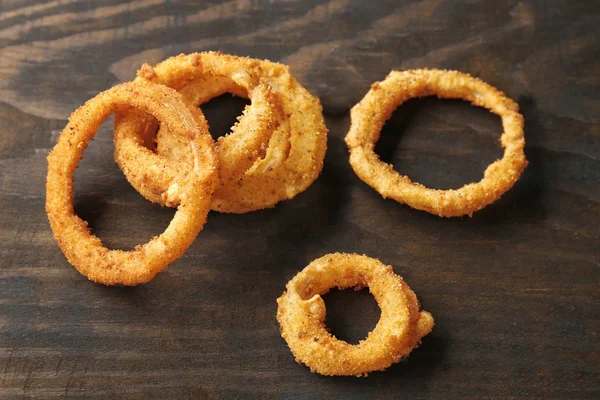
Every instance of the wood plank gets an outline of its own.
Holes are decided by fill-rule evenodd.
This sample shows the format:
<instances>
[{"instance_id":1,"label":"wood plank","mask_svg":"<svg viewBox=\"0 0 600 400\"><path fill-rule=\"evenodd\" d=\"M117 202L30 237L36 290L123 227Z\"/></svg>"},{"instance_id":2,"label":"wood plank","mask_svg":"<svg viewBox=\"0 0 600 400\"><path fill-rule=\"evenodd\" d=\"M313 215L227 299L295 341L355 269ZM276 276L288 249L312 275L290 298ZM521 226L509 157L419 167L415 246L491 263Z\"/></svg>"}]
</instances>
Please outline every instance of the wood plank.
<instances>
[{"instance_id":1,"label":"wood plank","mask_svg":"<svg viewBox=\"0 0 600 400\"><path fill-rule=\"evenodd\" d=\"M453 2L446 0L360 2L354 0L261 2L242 0L203 3L148 0L132 3L109 0L94 1L0 1L0 369L0 398L284 398L288 399L429 398L598 398L600 391L599 303L600 149L600 7L590 2L483 1ZM216 50L289 63L295 76L322 101L330 136L323 174L305 193L272 209L241 215L210 214L208 223L186 255L149 284L133 288L108 288L89 282L69 265L53 240L44 210L46 157L71 111L103 89L132 78L142 62L153 63L180 52ZM349 126L349 108L391 70L419 67L449 68L469 72L504 91L519 103L526 120L528 167L521 179L503 198L471 218L441 219L384 199L358 179L348 164L348 153L343 140ZM363 379L321 377L296 364L278 330L275 301L293 275L318 256L335 251L359 252L382 259L406 279L436 320L434 331L407 360ZM501 128L498 117L462 102L427 99L410 101L399 108L385 126L377 151L384 159L417 181L439 188L457 187L480 177L487 165L502 154L497 141ZM164 230L174 212L148 203L130 187L114 162L110 121L91 144L76 175L75 208L109 246L128 249ZM379 317L377 307L367 291L327 293L328 328L354 343L367 334ZM225 97L211 102L205 110L216 135L225 132L245 103Z\"/></svg>"}]
</instances>

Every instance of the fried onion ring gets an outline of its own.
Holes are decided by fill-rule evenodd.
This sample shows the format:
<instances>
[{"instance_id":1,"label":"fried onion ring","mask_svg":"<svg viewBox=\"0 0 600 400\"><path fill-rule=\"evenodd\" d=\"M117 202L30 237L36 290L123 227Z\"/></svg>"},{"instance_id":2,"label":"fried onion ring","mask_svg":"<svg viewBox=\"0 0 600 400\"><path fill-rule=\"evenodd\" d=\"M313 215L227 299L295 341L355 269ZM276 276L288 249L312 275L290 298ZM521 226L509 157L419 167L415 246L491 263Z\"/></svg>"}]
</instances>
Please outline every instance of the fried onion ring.
<instances>
[{"instance_id":1,"label":"fried onion ring","mask_svg":"<svg viewBox=\"0 0 600 400\"><path fill-rule=\"evenodd\" d=\"M197 105L219 95L227 92L251 98L252 103L244 112L230 134L217 140L217 150L220 162L220 174L222 183L236 180L262 155L269 139L281 118L280 109L270 87L259 82L260 66L258 61L249 59L240 59L229 56L209 57L201 58L198 54L187 57L174 57L166 60L153 68L145 63L139 72L137 81L143 80L165 85L180 91L186 99ZM139 128L148 125L148 121L143 121L139 113L120 113L115 120L114 138L115 142L115 158L130 183L146 198L162 205L167 205L161 195L165 190L164 184L135 175L135 171L141 171L155 163L156 159L140 149L141 144L150 142L151 129ZM193 157L185 140L175 135L170 135L164 126L156 133L157 153L172 161L161 166L167 176L192 168Z\"/></svg>"},{"instance_id":2,"label":"fried onion ring","mask_svg":"<svg viewBox=\"0 0 600 400\"><path fill-rule=\"evenodd\" d=\"M470 216L498 199L512 187L528 164L524 152L524 121L517 104L498 90L482 81L467 74L455 71L422 69L424 70L392 71L383 82L374 83L367 94L351 111L351 126L345 140L350 150L350 163L358 177L378 192L385 198L390 197L413 208L426 211L441 217ZM398 106L410 98L428 96L437 94L438 98L462 99L487 109L501 117L504 131L500 139L500 143L504 149L504 157L488 166L481 181L466 185L456 190L438 190L425 187L396 172L392 165L382 162L374 150L384 124Z\"/></svg>"},{"instance_id":3,"label":"fried onion ring","mask_svg":"<svg viewBox=\"0 0 600 400\"><path fill-rule=\"evenodd\" d=\"M387 266L375 259L363 255L353 254L333 253L322 257L313 261L289 282L283 295L277 300L278 306L277 318L280 324L281 334L299 363L304 363L314 372L324 375L347 375L366 376L370 371L383 370L409 354L433 328L434 320L430 313L419 310L419 304L415 294L400 276L396 275L391 266ZM366 339L355 345L337 339L327 331L324 324L326 313L325 304L321 296L333 287L341 289L368 286L381 309L381 318L376 326Z\"/></svg>"},{"instance_id":4,"label":"fried onion ring","mask_svg":"<svg viewBox=\"0 0 600 400\"><path fill-rule=\"evenodd\" d=\"M225 212L241 213L275 206L279 201L291 199L308 188L321 172L327 147L327 129L324 122L321 105L318 99L312 96L289 72L289 66L262 60L262 65L269 77L268 81L280 96L281 104L286 118L274 133L264 158L259 159L246 173L237 184L227 186L221 189L220 194L213 202L213 209ZM289 136L289 150L287 154L280 143L284 143Z\"/></svg>"},{"instance_id":5,"label":"fried onion ring","mask_svg":"<svg viewBox=\"0 0 600 400\"><path fill-rule=\"evenodd\" d=\"M217 159L213 141L209 134L205 120L200 110L188 104L178 92L165 86L142 82L121 84L97 95L73 113L48 158L48 172L46 186L46 211L57 242L70 263L90 280L108 285L118 284L133 285L149 281L183 254L193 241L205 223L217 177ZM175 174L170 182L164 181L167 188L164 194L166 203L178 205L174 218L161 235L131 251L111 250L104 247L100 239L91 233L86 222L75 214L73 206L73 174L89 142L95 135L100 125L114 112L127 112L131 107L151 115L167 127L172 134L186 138L190 150L194 155L194 167L185 174ZM161 170L145 171L153 179L161 179Z\"/></svg>"},{"instance_id":6,"label":"fried onion ring","mask_svg":"<svg viewBox=\"0 0 600 400\"><path fill-rule=\"evenodd\" d=\"M218 139L217 146L222 166L221 181L213 197L212 209L221 212L242 213L275 206L281 200L290 199L307 188L318 176L322 168L326 147L326 130L319 101L308 93L290 74L287 66L267 61L233 56L214 52L206 52L172 57L153 67L146 65L139 71L137 80L146 80L167 85L180 91L188 101L195 105L200 105L212 98L227 92L243 97L250 97L252 102L240 119L232 134ZM115 122L115 158L129 181L142 195L150 200L164 204L156 194L164 190L161 186L131 175L131 171L146 163L144 158L127 156L134 147L150 141L143 135L149 129L139 129L140 121L134 123L128 115L129 122L120 119ZM159 131L156 138L156 152L178 165L172 168L186 169L189 164L188 148L171 135L164 135ZM244 142L253 128L255 133L252 145ZM128 125L136 129L123 129L123 125ZM265 132L271 135L265 142ZM261 126L259 118L266 120Z\"/></svg>"}]
</instances>

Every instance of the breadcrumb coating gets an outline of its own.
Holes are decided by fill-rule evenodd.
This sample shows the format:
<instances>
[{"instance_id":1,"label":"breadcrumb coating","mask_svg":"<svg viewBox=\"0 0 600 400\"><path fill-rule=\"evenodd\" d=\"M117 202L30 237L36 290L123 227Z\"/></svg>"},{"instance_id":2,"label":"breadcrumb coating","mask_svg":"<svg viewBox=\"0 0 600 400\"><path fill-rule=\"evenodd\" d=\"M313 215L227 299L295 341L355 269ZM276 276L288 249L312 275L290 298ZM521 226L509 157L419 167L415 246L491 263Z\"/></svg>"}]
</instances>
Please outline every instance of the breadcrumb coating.
<instances>
[{"instance_id":1,"label":"breadcrumb coating","mask_svg":"<svg viewBox=\"0 0 600 400\"><path fill-rule=\"evenodd\" d=\"M165 86L142 82L121 84L99 94L87 102L70 116L69 121L59 137L58 142L48 157L48 171L46 187L46 211L57 242L70 263L81 273L93 281L109 285L117 284L134 285L149 281L183 254L195 239L205 223L217 177L217 159L213 141L209 134L200 110L188 104L178 92ZM174 218L163 233L131 251L110 250L103 246L101 240L90 232L87 223L75 214L73 206L73 174L89 142L95 135L100 125L114 112L123 111L132 107L152 116L167 126L172 133L186 138L194 154L195 166L185 175L171 176L172 180L163 182L169 187L164 196L167 203L178 205ZM150 179L163 179L161 171L146 171Z\"/></svg>"},{"instance_id":2,"label":"breadcrumb coating","mask_svg":"<svg viewBox=\"0 0 600 400\"><path fill-rule=\"evenodd\" d=\"M145 64L139 72L137 80L147 80L177 89L194 105L200 105L219 95L228 92L238 96L250 98L251 102L229 135L219 138L217 148L221 163L220 182L213 197L212 209L222 212L241 213L271 207L282 200L290 199L310 186L322 169L326 146L326 130L319 101L308 93L290 74L287 66L268 61L222 54L216 51L171 57L152 68ZM166 188L156 183L131 174L132 165L146 163L139 146L152 141L152 128L143 128L152 122L143 122L141 117L131 113L115 122L115 158L131 184L147 199L164 205L160 195ZM185 169L190 166L189 147L172 135L165 134L161 128L156 136L156 153L171 161L164 168Z\"/></svg>"},{"instance_id":3,"label":"breadcrumb coating","mask_svg":"<svg viewBox=\"0 0 600 400\"><path fill-rule=\"evenodd\" d=\"M528 163L525 157L524 121L523 117L518 111L518 105L498 90L482 81L467 74L455 71L420 69L422 70L392 71L383 82L375 82L367 94L351 111L351 127L345 139L350 151L350 163L358 177L386 198L391 198L410 207L428 212L442 217L469 216L500 198L518 179ZM374 150L383 126L397 107L411 98L436 95L440 98L462 99L487 109L501 117L504 131L499 139L504 151L504 157L488 166L481 181L468 184L456 190L440 190L428 188L395 171L392 165L382 162Z\"/></svg>"},{"instance_id":4,"label":"breadcrumb coating","mask_svg":"<svg viewBox=\"0 0 600 400\"><path fill-rule=\"evenodd\" d=\"M277 300L278 306L277 318L280 324L281 334L299 363L304 363L314 372L324 375L346 375L365 376L372 371L383 370L409 354L433 328L434 320L430 313L419 310L419 303L415 294L401 277L395 274L391 266L386 266L378 260L363 255L335 253L326 255L313 261L289 282L283 295ZM367 286L381 308L381 317L373 331L356 346L336 338L327 331L325 325L326 310L322 295L334 287L341 289L354 287L361 288Z\"/></svg>"}]
</instances>

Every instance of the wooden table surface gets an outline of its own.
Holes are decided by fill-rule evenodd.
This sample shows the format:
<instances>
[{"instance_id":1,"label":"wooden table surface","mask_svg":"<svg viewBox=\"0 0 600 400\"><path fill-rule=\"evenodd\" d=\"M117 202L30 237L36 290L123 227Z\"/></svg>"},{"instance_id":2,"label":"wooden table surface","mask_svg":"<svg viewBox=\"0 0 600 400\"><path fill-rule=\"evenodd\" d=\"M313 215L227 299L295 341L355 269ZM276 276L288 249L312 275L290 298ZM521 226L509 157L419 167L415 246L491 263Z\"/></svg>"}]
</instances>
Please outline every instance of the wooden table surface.
<instances>
[{"instance_id":1,"label":"wooden table surface","mask_svg":"<svg viewBox=\"0 0 600 400\"><path fill-rule=\"evenodd\" d=\"M2 0L0 10L0 398L209 398L213 399L504 398L600 398L599 294L600 152L600 7L592 1L452 1L444 0L365 2L348 0L267 2L242 0L204 2L145 0L125 5L118 1L42 1ZM46 159L71 111L102 90L132 78L143 62L155 63L173 54L213 49L288 63L297 79L322 101L329 135L325 167L320 177L306 192L271 209L242 215L210 213L207 224L187 253L151 283L133 288L106 287L90 282L70 266L54 241L44 210ZM518 101L526 121L526 152L530 164L519 181L502 199L470 218L442 219L382 198L353 174L343 139L349 127L349 108L391 70L419 67L459 69L485 80ZM406 279L436 321L435 329L407 360L362 379L322 377L295 362L279 332L275 302L289 279L316 257L338 251L365 253L391 265ZM377 152L412 179L436 188L454 188L480 179L486 166L501 155L499 117L462 101L412 100L400 107L385 126ZM104 124L76 173L75 209L109 247L129 249L164 230L174 212L149 203L130 187L113 160L111 121ZM324 297L328 308L327 326L339 337L355 344L376 325L380 309L365 290L332 292ZM246 102L226 95L203 106L214 135L225 134Z\"/></svg>"}]
</instances>

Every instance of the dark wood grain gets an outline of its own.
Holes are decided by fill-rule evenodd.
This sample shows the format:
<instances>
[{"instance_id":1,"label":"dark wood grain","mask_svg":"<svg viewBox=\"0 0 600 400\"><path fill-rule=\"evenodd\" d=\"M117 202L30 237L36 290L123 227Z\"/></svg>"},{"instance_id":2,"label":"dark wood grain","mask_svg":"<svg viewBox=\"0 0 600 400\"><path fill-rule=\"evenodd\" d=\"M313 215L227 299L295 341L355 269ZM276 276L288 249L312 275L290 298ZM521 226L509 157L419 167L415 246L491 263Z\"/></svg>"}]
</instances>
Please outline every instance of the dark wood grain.
<instances>
[{"instance_id":1,"label":"dark wood grain","mask_svg":"<svg viewBox=\"0 0 600 400\"><path fill-rule=\"evenodd\" d=\"M593 1L466 1L426 0L418 2L302 1L261 2L244 0L197 2L145 0L125 5L119 1L42 1L4 0L0 8L0 398L223 398L345 399L360 398L533 398L596 399L600 397L600 259L599 254L600 186L600 7ZM147 285L133 288L110 288L90 283L68 264L54 241L44 211L45 158L73 109L97 93L132 76L143 61L152 63L178 53L210 49L285 62L304 85L322 100L330 140L323 174L304 194L275 208L243 215L210 214L206 227L183 258ZM441 219L382 198L353 174L343 140L349 126L349 108L362 98L372 82L383 79L391 68L434 67L464 70L492 84L519 102L526 120L527 156L531 163L516 186L499 201L469 219ZM275 301L289 279L314 258L335 250L364 253L393 265L436 318L435 330L407 360L365 379L321 377L296 364L278 330ZM399 108L384 129L378 153L417 181L439 188L456 187L479 178L487 165L501 154L499 118L462 102L427 99L411 101ZM174 212L145 202L127 183L113 161L110 124L105 123L76 174L75 208L110 247L130 248L164 230ZM379 311L367 291L328 293L329 327L341 337L355 343L375 325ZM209 104L211 125L224 132L243 106L227 98Z\"/></svg>"}]
</instances>

